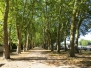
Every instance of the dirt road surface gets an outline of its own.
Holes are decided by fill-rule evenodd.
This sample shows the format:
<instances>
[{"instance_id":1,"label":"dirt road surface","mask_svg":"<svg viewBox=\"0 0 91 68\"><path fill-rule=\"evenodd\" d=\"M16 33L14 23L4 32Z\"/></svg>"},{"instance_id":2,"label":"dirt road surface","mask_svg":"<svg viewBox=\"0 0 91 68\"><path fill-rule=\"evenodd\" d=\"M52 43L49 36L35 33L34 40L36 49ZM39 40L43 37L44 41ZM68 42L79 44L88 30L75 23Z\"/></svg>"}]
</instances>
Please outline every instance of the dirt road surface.
<instances>
[{"instance_id":1,"label":"dirt road surface","mask_svg":"<svg viewBox=\"0 0 91 68\"><path fill-rule=\"evenodd\" d=\"M28 51L29 52L22 52L22 54L18 55L14 52L15 53L11 53L11 59L9 60L3 60L1 56L0 57L0 68L82 68L78 65L79 66L69 63L68 62L70 61L66 61L64 56L64 59L61 59L60 56L56 57L55 56L51 56L48 54L52 53L48 50L45 50L45 49L38 47L36 47L34 48L33 49ZM83 67L85 68L85 66Z\"/></svg>"}]
</instances>

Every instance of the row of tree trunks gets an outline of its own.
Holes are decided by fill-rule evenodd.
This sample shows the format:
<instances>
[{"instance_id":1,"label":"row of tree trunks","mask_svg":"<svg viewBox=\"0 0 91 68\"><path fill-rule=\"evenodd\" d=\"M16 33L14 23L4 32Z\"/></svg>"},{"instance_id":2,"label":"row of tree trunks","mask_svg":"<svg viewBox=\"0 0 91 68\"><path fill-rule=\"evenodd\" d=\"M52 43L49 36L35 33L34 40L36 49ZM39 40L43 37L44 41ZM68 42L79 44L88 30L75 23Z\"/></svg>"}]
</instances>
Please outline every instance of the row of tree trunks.
<instances>
[{"instance_id":1,"label":"row of tree trunks","mask_svg":"<svg viewBox=\"0 0 91 68\"><path fill-rule=\"evenodd\" d=\"M3 27L4 31L4 45L3 58L8 59L10 59L10 46L8 46L12 44L11 43L12 41L10 37L11 33L11 25L10 27L9 38L9 45L8 42L8 37L7 24L8 20L9 6L9 0L5 0L5 9L4 18L4 22L2 23L4 23ZM17 10L16 12L15 20L16 26L16 28L18 40L17 53L20 54L21 53L21 49L22 37L21 39L22 35L21 32L22 34L22 28L21 30L22 26L23 25L21 25L20 29L19 29L17 21ZM24 40L28 40L26 42L26 50L29 50L27 49L32 46L28 46L29 44L29 35L26 36L28 37ZM26 4L25 3L24 10L22 17L23 17L24 17L25 9ZM22 22L23 24L24 19L25 18L22 18ZM16 1L16 7L17 5L17 0ZM28 0L26 0L26 1L27 1Z\"/></svg>"}]
</instances>

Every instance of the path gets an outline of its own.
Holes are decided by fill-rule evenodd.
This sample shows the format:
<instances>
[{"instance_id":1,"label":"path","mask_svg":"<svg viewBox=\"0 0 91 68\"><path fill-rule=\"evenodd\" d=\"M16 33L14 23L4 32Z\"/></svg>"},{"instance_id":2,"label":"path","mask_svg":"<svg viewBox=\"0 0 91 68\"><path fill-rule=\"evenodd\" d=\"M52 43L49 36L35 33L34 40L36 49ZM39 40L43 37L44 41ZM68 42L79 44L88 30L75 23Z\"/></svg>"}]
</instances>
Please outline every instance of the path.
<instances>
[{"instance_id":1,"label":"path","mask_svg":"<svg viewBox=\"0 0 91 68\"><path fill-rule=\"evenodd\" d=\"M34 49L30 50L29 51L27 54L19 55L21 56L16 56L15 59L12 55L13 59L6 61L2 61L0 64L0 68L81 68L79 67L78 67L74 65L70 64L72 65L67 64L67 61L64 61L64 59L62 60L59 59L54 57L54 58L50 56L49 55L50 51L42 49L43 48L35 47Z\"/></svg>"}]
</instances>

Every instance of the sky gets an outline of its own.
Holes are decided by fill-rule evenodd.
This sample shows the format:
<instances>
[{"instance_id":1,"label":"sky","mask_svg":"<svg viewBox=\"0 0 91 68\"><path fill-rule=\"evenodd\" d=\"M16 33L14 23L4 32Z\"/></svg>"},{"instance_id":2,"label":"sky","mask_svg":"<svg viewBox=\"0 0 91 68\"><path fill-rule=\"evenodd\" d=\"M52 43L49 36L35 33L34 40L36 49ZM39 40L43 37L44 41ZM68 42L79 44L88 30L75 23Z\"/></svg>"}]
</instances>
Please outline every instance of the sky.
<instances>
[{"instance_id":1,"label":"sky","mask_svg":"<svg viewBox=\"0 0 91 68\"><path fill-rule=\"evenodd\" d=\"M81 37L77 40L80 41L82 39L87 40L91 40L91 33L89 33L84 36L79 36ZM66 42L69 43L71 42L67 40ZM63 43L64 43L64 42L63 41Z\"/></svg>"},{"instance_id":2,"label":"sky","mask_svg":"<svg viewBox=\"0 0 91 68\"><path fill-rule=\"evenodd\" d=\"M83 39L87 40L91 40L91 33L86 34L88 35L82 36L78 39L80 40Z\"/></svg>"}]
</instances>

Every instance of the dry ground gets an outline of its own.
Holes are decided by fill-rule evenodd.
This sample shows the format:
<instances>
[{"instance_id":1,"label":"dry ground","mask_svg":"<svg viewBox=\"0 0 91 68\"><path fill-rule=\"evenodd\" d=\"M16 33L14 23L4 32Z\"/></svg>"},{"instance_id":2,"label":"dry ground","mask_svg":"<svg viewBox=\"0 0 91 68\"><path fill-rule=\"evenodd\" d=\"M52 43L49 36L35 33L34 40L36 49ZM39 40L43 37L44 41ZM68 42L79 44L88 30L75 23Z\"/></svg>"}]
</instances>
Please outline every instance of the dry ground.
<instances>
[{"instance_id":1,"label":"dry ground","mask_svg":"<svg viewBox=\"0 0 91 68\"><path fill-rule=\"evenodd\" d=\"M12 52L11 55L11 59L9 60L4 60L2 57L2 53L0 56L0 68L91 68L91 53L89 50L87 54L87 52L79 53L81 54L76 54L77 57L71 58L70 56L69 58L67 52L62 51L60 54L57 54L55 51L54 53L48 50L45 50L41 48L37 47L35 47L35 48L26 52L22 52L21 54L17 55L16 52Z\"/></svg>"}]
</instances>

